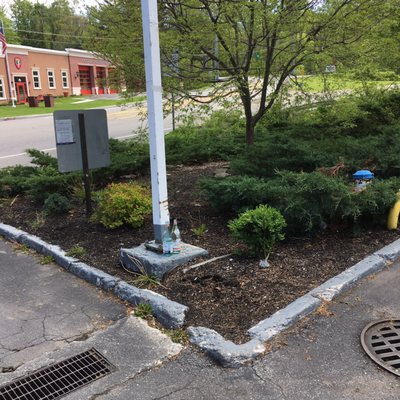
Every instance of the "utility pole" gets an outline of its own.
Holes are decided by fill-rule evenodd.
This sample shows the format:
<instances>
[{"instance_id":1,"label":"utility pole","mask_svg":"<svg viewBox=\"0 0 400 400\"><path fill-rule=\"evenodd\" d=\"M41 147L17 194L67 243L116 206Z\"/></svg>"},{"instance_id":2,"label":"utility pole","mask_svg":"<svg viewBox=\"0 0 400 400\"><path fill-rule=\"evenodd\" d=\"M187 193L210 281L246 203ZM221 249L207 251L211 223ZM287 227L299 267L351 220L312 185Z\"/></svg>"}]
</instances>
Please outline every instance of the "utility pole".
<instances>
[{"instance_id":1,"label":"utility pole","mask_svg":"<svg viewBox=\"0 0 400 400\"><path fill-rule=\"evenodd\" d=\"M162 237L169 224L170 220L168 205L168 198L166 172L165 147L163 120L162 90L160 58L157 3L157 0L141 0L144 46L147 97L148 109L149 138L150 146L151 170L152 202L154 237L156 244L162 243Z\"/></svg>"}]
</instances>

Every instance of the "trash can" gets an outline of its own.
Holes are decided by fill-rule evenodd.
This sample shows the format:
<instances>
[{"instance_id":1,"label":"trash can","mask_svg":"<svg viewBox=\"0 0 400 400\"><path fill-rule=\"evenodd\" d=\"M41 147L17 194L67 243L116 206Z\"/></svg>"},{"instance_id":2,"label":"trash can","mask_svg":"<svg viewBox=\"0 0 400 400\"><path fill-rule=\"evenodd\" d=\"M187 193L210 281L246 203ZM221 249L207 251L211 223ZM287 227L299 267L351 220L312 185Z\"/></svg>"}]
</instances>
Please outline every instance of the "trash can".
<instances>
[{"instance_id":1,"label":"trash can","mask_svg":"<svg viewBox=\"0 0 400 400\"><path fill-rule=\"evenodd\" d=\"M54 107L54 97L51 95L45 95L44 98L45 107Z\"/></svg>"},{"instance_id":2,"label":"trash can","mask_svg":"<svg viewBox=\"0 0 400 400\"><path fill-rule=\"evenodd\" d=\"M38 100L36 96L28 96L28 101L29 107L38 107Z\"/></svg>"}]
</instances>

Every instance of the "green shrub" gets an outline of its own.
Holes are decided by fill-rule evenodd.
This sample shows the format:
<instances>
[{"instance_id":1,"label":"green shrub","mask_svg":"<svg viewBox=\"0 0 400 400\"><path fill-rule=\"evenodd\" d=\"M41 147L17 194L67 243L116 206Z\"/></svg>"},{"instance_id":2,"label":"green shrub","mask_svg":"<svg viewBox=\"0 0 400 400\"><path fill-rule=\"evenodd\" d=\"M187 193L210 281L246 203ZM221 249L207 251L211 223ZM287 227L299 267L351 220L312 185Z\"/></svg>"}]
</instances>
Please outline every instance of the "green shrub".
<instances>
[{"instance_id":1,"label":"green shrub","mask_svg":"<svg viewBox=\"0 0 400 400\"><path fill-rule=\"evenodd\" d=\"M0 197L11 197L20 194L24 193L27 187L27 179L36 173L36 168L34 167L18 165L14 167L8 167L0 170Z\"/></svg>"},{"instance_id":2,"label":"green shrub","mask_svg":"<svg viewBox=\"0 0 400 400\"><path fill-rule=\"evenodd\" d=\"M394 178L382 181L376 180L360 193L355 193L353 183L339 178L328 177L318 172L308 173L295 173L286 171L278 173L274 178L262 179L244 176L239 176L220 179L208 179L201 182L203 192L213 207L220 212L229 215L253 208L260 204L267 204L279 210L288 224L286 232L290 235L305 235L314 233L331 222L340 222L344 228L360 222L370 225L386 220L388 211L397 199L396 195L400 187L400 178Z\"/></svg>"},{"instance_id":3,"label":"green shrub","mask_svg":"<svg viewBox=\"0 0 400 400\"><path fill-rule=\"evenodd\" d=\"M108 185L105 189L97 193L97 207L93 215L92 220L100 223L106 227L112 229L119 227L123 225L128 225L134 228L140 227L143 223L145 217L151 213L152 206L151 197L148 190L134 183L117 183Z\"/></svg>"},{"instance_id":4,"label":"green shrub","mask_svg":"<svg viewBox=\"0 0 400 400\"><path fill-rule=\"evenodd\" d=\"M227 160L233 155L238 153L245 147L244 128L243 120L238 112L229 112L217 111L200 126L187 125L179 128L166 136L166 158L168 164L196 164L210 161Z\"/></svg>"},{"instance_id":5,"label":"green shrub","mask_svg":"<svg viewBox=\"0 0 400 400\"><path fill-rule=\"evenodd\" d=\"M237 174L264 177L270 177L274 175L276 169L283 169L293 171L313 171L316 167L330 163L325 161L327 157L333 161L333 157L328 156L318 149L313 149L311 143L308 143L300 138L292 137L286 132L280 132L276 134L274 133L256 141L255 145L246 149L238 156L231 160L230 166L232 173Z\"/></svg>"},{"instance_id":6,"label":"green shrub","mask_svg":"<svg viewBox=\"0 0 400 400\"><path fill-rule=\"evenodd\" d=\"M31 163L34 165L41 167L51 167L55 169L57 169L57 159L49 154L45 152L35 149L28 149L26 150L27 154L31 157Z\"/></svg>"},{"instance_id":7,"label":"green shrub","mask_svg":"<svg viewBox=\"0 0 400 400\"><path fill-rule=\"evenodd\" d=\"M94 172L94 179L96 180L96 175L109 175L107 176L117 177L125 174L138 173L142 173L148 170L150 166L149 147L148 143L142 143L132 139L130 140L124 140L110 139L109 143L110 151L111 165L108 167ZM102 178L99 176L99 180Z\"/></svg>"},{"instance_id":8,"label":"green shrub","mask_svg":"<svg viewBox=\"0 0 400 400\"><path fill-rule=\"evenodd\" d=\"M35 201L42 204L49 196L56 193L64 196L68 196L70 186L71 186L76 179L76 174L61 174L49 167L39 171L34 175L26 179L26 186L25 193Z\"/></svg>"},{"instance_id":9,"label":"green shrub","mask_svg":"<svg viewBox=\"0 0 400 400\"><path fill-rule=\"evenodd\" d=\"M55 194L51 194L45 201L44 204L43 209L46 214L64 214L68 212L71 208L71 204L69 200L65 196L61 195L58 193L53 193Z\"/></svg>"},{"instance_id":10,"label":"green shrub","mask_svg":"<svg viewBox=\"0 0 400 400\"><path fill-rule=\"evenodd\" d=\"M239 215L238 218L229 222L228 226L233 236L243 242L250 247L254 254L267 259L275 243L284 239L283 229L286 227L286 223L281 213L277 210L266 205L259 205L256 209L247 211Z\"/></svg>"},{"instance_id":11,"label":"green shrub","mask_svg":"<svg viewBox=\"0 0 400 400\"><path fill-rule=\"evenodd\" d=\"M201 190L213 208L221 213L230 214L238 213L267 202L267 194L268 186L266 181L257 178L245 176L233 176L226 178L208 178L200 181L200 186Z\"/></svg>"},{"instance_id":12,"label":"green shrub","mask_svg":"<svg viewBox=\"0 0 400 400\"><path fill-rule=\"evenodd\" d=\"M357 210L355 214L343 212L343 217L346 218L350 215L351 222L354 223L359 222L365 225L370 226L376 224L386 225L386 223L388 214L391 208L397 200L397 194L400 189L400 178L392 178L387 180L375 180L363 191L353 196L354 207Z\"/></svg>"}]
</instances>

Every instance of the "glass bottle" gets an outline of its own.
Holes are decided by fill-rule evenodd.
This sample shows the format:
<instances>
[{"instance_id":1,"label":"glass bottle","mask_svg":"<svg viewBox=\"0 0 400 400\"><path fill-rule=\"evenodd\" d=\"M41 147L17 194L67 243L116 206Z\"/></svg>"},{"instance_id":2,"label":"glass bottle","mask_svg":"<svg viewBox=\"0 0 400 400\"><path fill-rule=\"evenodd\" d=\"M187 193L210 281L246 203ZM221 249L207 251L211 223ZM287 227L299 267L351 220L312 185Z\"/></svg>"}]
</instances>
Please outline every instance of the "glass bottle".
<instances>
[{"instance_id":1,"label":"glass bottle","mask_svg":"<svg viewBox=\"0 0 400 400\"><path fill-rule=\"evenodd\" d=\"M180 232L177 223L177 219L174 219L173 226L171 231L172 245L172 252L175 254L177 254L181 252L182 251L181 238Z\"/></svg>"},{"instance_id":2,"label":"glass bottle","mask_svg":"<svg viewBox=\"0 0 400 400\"><path fill-rule=\"evenodd\" d=\"M165 255L169 255L173 253L173 240L170 233L170 229L169 225L167 226L165 230L162 237L162 246L163 254Z\"/></svg>"}]
</instances>

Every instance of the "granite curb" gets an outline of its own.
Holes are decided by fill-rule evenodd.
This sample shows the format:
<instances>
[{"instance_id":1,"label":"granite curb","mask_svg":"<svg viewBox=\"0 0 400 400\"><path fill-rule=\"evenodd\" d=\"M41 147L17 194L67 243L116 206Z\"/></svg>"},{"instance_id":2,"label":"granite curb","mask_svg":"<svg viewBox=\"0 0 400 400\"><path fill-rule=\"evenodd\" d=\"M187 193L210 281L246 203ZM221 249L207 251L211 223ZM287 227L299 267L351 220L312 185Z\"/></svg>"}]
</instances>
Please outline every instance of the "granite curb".
<instances>
[{"instance_id":1,"label":"granite curb","mask_svg":"<svg viewBox=\"0 0 400 400\"><path fill-rule=\"evenodd\" d=\"M263 320L248 330L251 339L247 342L242 344L236 344L224 338L217 332L211 329L203 327L189 327L188 332L191 343L197 345L222 366L237 368L249 362L265 351L265 342L271 339L294 324L301 319L315 311L323 304L331 301L362 279L378 272L400 257L400 238L369 256L291 303L271 316ZM169 328L178 328L183 326L187 307L149 290L137 288L121 280L68 256L59 246L48 244L36 236L28 234L11 226L0 223L0 234L9 240L24 244L45 255L52 255L58 264L83 279L105 290L113 293L119 298L132 304L147 303L151 304L156 318L165 326Z\"/></svg>"},{"instance_id":2,"label":"granite curb","mask_svg":"<svg viewBox=\"0 0 400 400\"><path fill-rule=\"evenodd\" d=\"M134 305L145 303L151 304L154 315L161 324L167 328L181 328L184 322L187 307L149 290L144 289L140 289L129 284L122 280L84 263L72 257L67 256L66 252L56 245L49 244L38 237L25 232L8 225L0 223L0 235L11 241L19 243L27 246L39 253L48 256L52 256L56 263L68 271L82 279L102 289L112 293L122 300Z\"/></svg>"}]
</instances>

